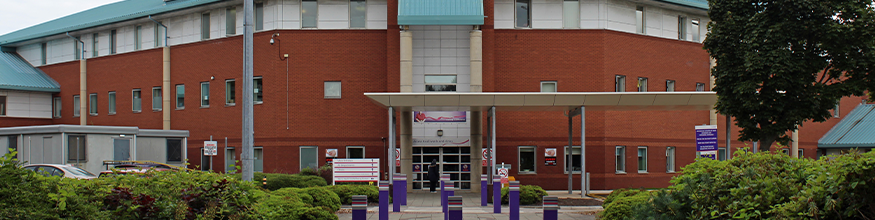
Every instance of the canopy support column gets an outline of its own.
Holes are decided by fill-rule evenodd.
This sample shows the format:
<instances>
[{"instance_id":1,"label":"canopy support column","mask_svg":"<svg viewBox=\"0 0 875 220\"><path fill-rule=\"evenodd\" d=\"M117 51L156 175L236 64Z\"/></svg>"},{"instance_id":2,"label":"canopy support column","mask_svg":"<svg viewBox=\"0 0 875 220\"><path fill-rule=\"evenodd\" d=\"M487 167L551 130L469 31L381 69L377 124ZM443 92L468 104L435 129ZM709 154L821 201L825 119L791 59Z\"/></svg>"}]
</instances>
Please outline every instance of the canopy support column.
<instances>
[{"instance_id":1,"label":"canopy support column","mask_svg":"<svg viewBox=\"0 0 875 220\"><path fill-rule=\"evenodd\" d=\"M588 193L586 165L586 152L585 148L586 146L585 142L586 140L585 133L586 129L585 122L585 106L580 106L581 128L581 156L580 154L581 160L581 197L585 197Z\"/></svg>"}]
</instances>

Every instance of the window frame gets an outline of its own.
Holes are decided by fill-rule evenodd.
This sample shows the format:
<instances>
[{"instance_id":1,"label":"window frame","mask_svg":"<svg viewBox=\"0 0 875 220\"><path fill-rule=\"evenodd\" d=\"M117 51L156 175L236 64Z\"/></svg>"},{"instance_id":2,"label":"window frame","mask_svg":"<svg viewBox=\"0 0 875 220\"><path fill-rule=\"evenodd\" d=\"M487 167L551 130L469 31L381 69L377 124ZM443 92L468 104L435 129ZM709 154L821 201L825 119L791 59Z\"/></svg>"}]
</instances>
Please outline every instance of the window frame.
<instances>
[{"instance_id":1,"label":"window frame","mask_svg":"<svg viewBox=\"0 0 875 220\"><path fill-rule=\"evenodd\" d=\"M236 104L236 80L234 79L226 79L225 82L225 106L235 106Z\"/></svg>"},{"instance_id":2,"label":"window frame","mask_svg":"<svg viewBox=\"0 0 875 220\"><path fill-rule=\"evenodd\" d=\"M263 87L263 77L261 76L255 76L253 79L253 90L254 88L253 95L253 99L252 99L254 104L262 104L263 102L263 94L264 96ZM261 98L259 101L259 96L261 96Z\"/></svg>"},{"instance_id":3,"label":"window frame","mask_svg":"<svg viewBox=\"0 0 875 220\"><path fill-rule=\"evenodd\" d=\"M641 34L646 34L646 14L645 7L640 5L636 5L636 9L635 13L636 19L636 33ZM639 15L640 13L640 18L638 17Z\"/></svg>"},{"instance_id":4,"label":"window frame","mask_svg":"<svg viewBox=\"0 0 875 220\"><path fill-rule=\"evenodd\" d=\"M686 26L687 22L687 17L682 15L680 15L677 17L678 21L678 40L686 40L687 28Z\"/></svg>"},{"instance_id":5,"label":"window frame","mask_svg":"<svg viewBox=\"0 0 875 220\"><path fill-rule=\"evenodd\" d=\"M66 157L68 162L74 162L79 163L88 162L87 147L88 149L87 140L87 135L83 134L67 134L66 142L67 149L67 153ZM80 141L76 144L82 147L78 149L78 155L70 155L71 151L76 151L71 144L70 140L77 137L80 137Z\"/></svg>"},{"instance_id":6,"label":"window frame","mask_svg":"<svg viewBox=\"0 0 875 220\"><path fill-rule=\"evenodd\" d=\"M626 87L625 79L626 81L626 76L624 75L615 75L615 92L626 92L625 85Z\"/></svg>"},{"instance_id":7,"label":"window frame","mask_svg":"<svg viewBox=\"0 0 875 220\"><path fill-rule=\"evenodd\" d=\"M368 19L367 12L368 12L367 7L367 0L349 0L348 3L349 10L348 19L349 19L348 28L353 29L366 29L367 27L367 17ZM361 27L354 27L353 24L353 2L363 2L365 6L364 15L362 25Z\"/></svg>"},{"instance_id":8,"label":"window frame","mask_svg":"<svg viewBox=\"0 0 875 220\"><path fill-rule=\"evenodd\" d=\"M513 20L514 28L517 29L530 29L533 27L532 22L532 0L514 0L513 3L513 7L514 15ZM517 8L518 8L517 4L521 1L527 1L526 6L528 7L526 11L527 15L527 26L523 27L518 26L518 13L519 15Z\"/></svg>"},{"instance_id":9,"label":"window frame","mask_svg":"<svg viewBox=\"0 0 875 220\"><path fill-rule=\"evenodd\" d=\"M424 75L423 81L425 88L425 92L458 92L458 75L456 74L428 74ZM428 82L427 78L432 77L439 77L441 76L452 76L456 78L452 81L455 83L428 83ZM429 91L429 89L428 89L430 85L433 86L453 86L453 90L451 91Z\"/></svg>"},{"instance_id":10,"label":"window frame","mask_svg":"<svg viewBox=\"0 0 875 220\"><path fill-rule=\"evenodd\" d=\"M553 88L556 90L551 92L558 92L558 82L556 81L541 81L541 88L540 92L545 92L544 89L544 85L549 84L553 84Z\"/></svg>"},{"instance_id":11,"label":"window frame","mask_svg":"<svg viewBox=\"0 0 875 220\"><path fill-rule=\"evenodd\" d=\"M228 147L226 146L224 150L224 155L223 162L225 162L224 167L224 172L227 173L237 173L239 170L236 169L237 156L235 147ZM233 162L232 164L228 164L230 158ZM228 157L230 156L231 158Z\"/></svg>"},{"instance_id":12,"label":"window frame","mask_svg":"<svg viewBox=\"0 0 875 220\"><path fill-rule=\"evenodd\" d=\"M703 83L698 83L697 81L696 86L696 91L699 92L704 92L705 90L705 84Z\"/></svg>"},{"instance_id":13,"label":"window frame","mask_svg":"<svg viewBox=\"0 0 875 220\"><path fill-rule=\"evenodd\" d=\"M53 118L61 118L62 116L62 97L53 97ZM4 113L5 113L5 106L4 108ZM3 114L1 115L5 115L5 114Z\"/></svg>"},{"instance_id":14,"label":"window frame","mask_svg":"<svg viewBox=\"0 0 875 220\"><path fill-rule=\"evenodd\" d=\"M675 173L676 171L676 150L677 148L673 146L670 146L666 147L666 173Z\"/></svg>"},{"instance_id":15,"label":"window frame","mask_svg":"<svg viewBox=\"0 0 875 220\"><path fill-rule=\"evenodd\" d=\"M718 161L724 161L728 159L728 155L727 151L725 147L718 147L717 158Z\"/></svg>"},{"instance_id":16,"label":"window frame","mask_svg":"<svg viewBox=\"0 0 875 220\"><path fill-rule=\"evenodd\" d=\"M161 24L164 24L160 21L155 24L154 25L154 48L158 48L161 44L160 45L160 41L163 37L160 36L160 28L162 28Z\"/></svg>"},{"instance_id":17,"label":"window frame","mask_svg":"<svg viewBox=\"0 0 875 220\"><path fill-rule=\"evenodd\" d=\"M675 92L676 90L676 81L674 80L666 80L666 92Z\"/></svg>"},{"instance_id":18,"label":"window frame","mask_svg":"<svg viewBox=\"0 0 875 220\"><path fill-rule=\"evenodd\" d=\"M537 169L538 165L537 160L537 146L518 146L517 150L518 156L517 154L518 164L518 169L517 173L520 174L537 174ZM533 166L531 171L523 171L522 166L522 150L525 149L531 149L532 151L532 158Z\"/></svg>"},{"instance_id":19,"label":"window frame","mask_svg":"<svg viewBox=\"0 0 875 220\"><path fill-rule=\"evenodd\" d=\"M117 52L116 45L117 47L117 30L111 30L110 33L110 43L109 47L111 56L112 54L116 54Z\"/></svg>"},{"instance_id":20,"label":"window frame","mask_svg":"<svg viewBox=\"0 0 875 220\"><path fill-rule=\"evenodd\" d=\"M253 149L253 171L256 172L263 172L264 170L264 148L261 146L255 146ZM262 168L260 169L256 169L260 166L258 166L259 162L261 163L260 167Z\"/></svg>"},{"instance_id":21,"label":"window frame","mask_svg":"<svg viewBox=\"0 0 875 220\"><path fill-rule=\"evenodd\" d=\"M318 1L316 0L301 0L300 14L301 18L301 28L304 29L317 29L318 27L319 10L318 9ZM304 24L309 23L305 21L305 20L309 14L309 13L304 12L306 11L304 4L304 2L312 2L317 5L316 6L316 12L312 13L315 16L309 17L315 19L312 21L313 25L311 26L307 26Z\"/></svg>"},{"instance_id":22,"label":"window frame","mask_svg":"<svg viewBox=\"0 0 875 220\"><path fill-rule=\"evenodd\" d=\"M88 102L89 106L88 109L90 117L91 116L97 116L98 114L98 107L97 103L98 95L97 93L90 93L89 96Z\"/></svg>"},{"instance_id":23,"label":"window frame","mask_svg":"<svg viewBox=\"0 0 875 220\"><path fill-rule=\"evenodd\" d=\"M47 51L47 43L42 43L40 44L41 48L41 65L46 65L47 63L47 56L48 58Z\"/></svg>"},{"instance_id":24,"label":"window frame","mask_svg":"<svg viewBox=\"0 0 875 220\"><path fill-rule=\"evenodd\" d=\"M691 28L690 32L692 36L691 39L691 41L695 42L699 42L700 41L700 37L701 21L699 18L694 18L689 20L691 20Z\"/></svg>"},{"instance_id":25,"label":"window frame","mask_svg":"<svg viewBox=\"0 0 875 220\"><path fill-rule=\"evenodd\" d=\"M79 51L80 51L79 46L80 46L79 42L81 41L81 36L77 36L73 42L74 47L73 50L74 56L74 60L80 60L80 59L82 55Z\"/></svg>"},{"instance_id":26,"label":"window frame","mask_svg":"<svg viewBox=\"0 0 875 220\"><path fill-rule=\"evenodd\" d=\"M141 25L137 25L134 29L134 39L135 49L133 50L141 50L142 48L141 42L142 38L142 27Z\"/></svg>"},{"instance_id":27,"label":"window frame","mask_svg":"<svg viewBox=\"0 0 875 220\"><path fill-rule=\"evenodd\" d=\"M263 27L264 21L263 14L264 16L264 3L254 3L255 10L254 11L255 28L255 31L260 31L264 29Z\"/></svg>"},{"instance_id":28,"label":"window frame","mask_svg":"<svg viewBox=\"0 0 875 220\"><path fill-rule=\"evenodd\" d=\"M622 146L618 145L619 146L615 146L615 174L625 174L626 172L626 146Z\"/></svg>"},{"instance_id":29,"label":"window frame","mask_svg":"<svg viewBox=\"0 0 875 220\"><path fill-rule=\"evenodd\" d=\"M835 105L834 109L833 110L833 115L832 113L833 118L840 118L841 116L840 110L841 100L838 100Z\"/></svg>"},{"instance_id":30,"label":"window frame","mask_svg":"<svg viewBox=\"0 0 875 220\"><path fill-rule=\"evenodd\" d=\"M200 85L200 98L199 96L200 103L200 107L203 108L208 108L210 105L210 82L201 82ZM206 86L206 91L204 91L204 86ZM206 94L203 93L206 92Z\"/></svg>"},{"instance_id":31,"label":"window frame","mask_svg":"<svg viewBox=\"0 0 875 220\"><path fill-rule=\"evenodd\" d=\"M648 147L646 146L638 146L636 151L637 155L637 162L638 167L637 169L638 173L648 173L649 168L648 165L649 165L648 160ZM642 165L642 157L643 159L643 165L644 169L643 170L641 169ZM645 152L642 156L641 154L642 150Z\"/></svg>"},{"instance_id":32,"label":"window frame","mask_svg":"<svg viewBox=\"0 0 875 220\"><path fill-rule=\"evenodd\" d=\"M98 51L99 45L99 33L94 33L92 36L92 58L94 57L98 57L99 55Z\"/></svg>"},{"instance_id":33,"label":"window frame","mask_svg":"<svg viewBox=\"0 0 875 220\"><path fill-rule=\"evenodd\" d=\"M176 84L175 87L175 107L176 110L180 110L185 109L185 84ZM181 97L180 95L180 91L182 91Z\"/></svg>"},{"instance_id":34,"label":"window frame","mask_svg":"<svg viewBox=\"0 0 875 220\"><path fill-rule=\"evenodd\" d=\"M111 91L109 92L108 93L108 103L107 101L108 107L108 115L115 115L117 112L117 108L116 110L117 105L116 98L117 97L117 93L115 91Z\"/></svg>"},{"instance_id":35,"label":"window frame","mask_svg":"<svg viewBox=\"0 0 875 220\"><path fill-rule=\"evenodd\" d=\"M342 97L342 81L324 81L323 86L323 95L324 99L341 99ZM328 91L328 84L331 83L336 83L339 85L338 88L339 91L337 96L329 96Z\"/></svg>"},{"instance_id":36,"label":"window frame","mask_svg":"<svg viewBox=\"0 0 875 220\"><path fill-rule=\"evenodd\" d=\"M132 92L131 96L132 98L132 110L134 113L138 113L142 112L142 93L141 89L133 89ZM139 102L139 109L137 109L137 106L136 106ZM135 95L135 94L139 96L138 97L136 96Z\"/></svg>"},{"instance_id":37,"label":"window frame","mask_svg":"<svg viewBox=\"0 0 875 220\"><path fill-rule=\"evenodd\" d=\"M210 18L210 13L202 13L201 16L201 23L200 27L201 31L201 40L209 40L211 36L210 31L211 33Z\"/></svg>"},{"instance_id":38,"label":"window frame","mask_svg":"<svg viewBox=\"0 0 875 220\"><path fill-rule=\"evenodd\" d=\"M232 36L237 35L236 30L237 11L236 6L230 6L232 7L225 8L225 24L226 36Z\"/></svg>"},{"instance_id":39,"label":"window frame","mask_svg":"<svg viewBox=\"0 0 875 220\"><path fill-rule=\"evenodd\" d=\"M0 116L5 116L7 115L6 111L7 107L7 96L0 96ZM53 116L55 111L53 107ZM53 99L53 106L54 104L54 97Z\"/></svg>"},{"instance_id":40,"label":"window frame","mask_svg":"<svg viewBox=\"0 0 875 220\"><path fill-rule=\"evenodd\" d=\"M318 156L319 152L319 150L318 146L299 146L299 170L302 170L307 167L302 163L305 161L300 159L304 156L303 153L303 149L315 149L316 151L316 156ZM318 169L319 167L319 161L317 158L316 163L316 167L312 167L312 169Z\"/></svg>"},{"instance_id":41,"label":"window frame","mask_svg":"<svg viewBox=\"0 0 875 220\"><path fill-rule=\"evenodd\" d=\"M367 158L366 155L365 146L346 146L345 148L346 154L346 158L349 159L362 159ZM362 158L350 158L350 149L361 149L362 153Z\"/></svg>"},{"instance_id":42,"label":"window frame","mask_svg":"<svg viewBox=\"0 0 875 220\"><path fill-rule=\"evenodd\" d=\"M183 139L179 138L167 138L165 148L166 146L166 155L165 162L169 163L174 162L183 162L185 159L183 152L184 148ZM179 155L179 160L171 160L170 156L171 156L170 152L171 154L170 142L173 141L179 141L179 147L178 151Z\"/></svg>"},{"instance_id":43,"label":"window frame","mask_svg":"<svg viewBox=\"0 0 875 220\"><path fill-rule=\"evenodd\" d=\"M647 92L648 90L648 78L646 77L638 77L638 84L637 86L638 92Z\"/></svg>"},{"instance_id":44,"label":"window frame","mask_svg":"<svg viewBox=\"0 0 875 220\"><path fill-rule=\"evenodd\" d=\"M152 110L155 111L162 111L163 109L163 100L162 87L158 86L156 87L152 87L151 93L152 103ZM158 104L156 108L156 103Z\"/></svg>"},{"instance_id":45,"label":"window frame","mask_svg":"<svg viewBox=\"0 0 875 220\"><path fill-rule=\"evenodd\" d=\"M563 156L564 156L563 162L562 167L563 165L563 172L564 174L568 174L568 156L570 153L572 157L571 160L571 168L572 174L579 174L582 172L580 171L574 170L573 162L574 158L580 158L580 153L576 154L574 154L574 149L578 149L582 146L576 145L573 146L573 148L569 148L568 146L564 146Z\"/></svg>"},{"instance_id":46,"label":"window frame","mask_svg":"<svg viewBox=\"0 0 875 220\"><path fill-rule=\"evenodd\" d=\"M81 111L80 113L81 107L81 100L80 95L76 94L78 95L73 95L73 117L80 117L81 115Z\"/></svg>"}]
</instances>

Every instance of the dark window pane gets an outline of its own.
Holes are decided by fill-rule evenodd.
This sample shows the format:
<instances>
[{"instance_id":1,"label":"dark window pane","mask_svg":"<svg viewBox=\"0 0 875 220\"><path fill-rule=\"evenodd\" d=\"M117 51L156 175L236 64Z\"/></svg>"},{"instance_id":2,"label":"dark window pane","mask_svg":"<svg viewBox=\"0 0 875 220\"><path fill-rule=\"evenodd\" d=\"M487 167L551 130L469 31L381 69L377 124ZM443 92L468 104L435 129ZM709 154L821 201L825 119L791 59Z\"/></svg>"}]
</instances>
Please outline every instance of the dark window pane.
<instances>
[{"instance_id":1,"label":"dark window pane","mask_svg":"<svg viewBox=\"0 0 875 220\"><path fill-rule=\"evenodd\" d=\"M87 157L86 156L86 140L85 136L69 135L68 138L68 161L75 162L77 161L82 162L86 161Z\"/></svg>"},{"instance_id":2,"label":"dark window pane","mask_svg":"<svg viewBox=\"0 0 875 220\"><path fill-rule=\"evenodd\" d=\"M426 91L434 92L447 91L456 91L456 85L426 85Z\"/></svg>"},{"instance_id":3,"label":"dark window pane","mask_svg":"<svg viewBox=\"0 0 875 220\"><path fill-rule=\"evenodd\" d=\"M181 162L182 160L182 140L180 139L167 139L167 162Z\"/></svg>"}]
</instances>

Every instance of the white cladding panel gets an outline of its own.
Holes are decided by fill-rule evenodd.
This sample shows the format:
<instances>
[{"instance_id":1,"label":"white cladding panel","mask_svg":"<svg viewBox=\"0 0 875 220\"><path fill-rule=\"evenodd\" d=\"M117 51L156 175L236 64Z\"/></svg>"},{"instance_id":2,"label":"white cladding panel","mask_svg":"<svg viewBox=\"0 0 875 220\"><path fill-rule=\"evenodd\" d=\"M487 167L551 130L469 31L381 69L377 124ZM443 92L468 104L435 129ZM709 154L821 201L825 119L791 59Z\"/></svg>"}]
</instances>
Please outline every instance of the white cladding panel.
<instances>
[{"instance_id":1,"label":"white cladding panel","mask_svg":"<svg viewBox=\"0 0 875 220\"><path fill-rule=\"evenodd\" d=\"M531 8L532 20L532 28L539 29L563 29L563 0L533 0Z\"/></svg>"},{"instance_id":2,"label":"white cladding panel","mask_svg":"<svg viewBox=\"0 0 875 220\"><path fill-rule=\"evenodd\" d=\"M413 92L425 92L425 84L424 79L425 75L457 75L457 92L470 92L470 31L474 28L471 26L410 26L410 31L413 31Z\"/></svg>"},{"instance_id":3,"label":"white cladding panel","mask_svg":"<svg viewBox=\"0 0 875 220\"><path fill-rule=\"evenodd\" d=\"M494 24L494 29L514 29L514 0L494 0L494 17L495 15Z\"/></svg>"},{"instance_id":4,"label":"white cladding panel","mask_svg":"<svg viewBox=\"0 0 875 220\"><path fill-rule=\"evenodd\" d=\"M282 0L279 4L276 20L279 23L277 29L301 29L301 5L299 0Z\"/></svg>"},{"instance_id":5,"label":"white cladding panel","mask_svg":"<svg viewBox=\"0 0 875 220\"><path fill-rule=\"evenodd\" d=\"M41 57L40 44L29 44L31 45L22 46L17 48L16 51L21 57L28 62L33 66L39 66L41 63Z\"/></svg>"},{"instance_id":6,"label":"white cladding panel","mask_svg":"<svg viewBox=\"0 0 875 220\"><path fill-rule=\"evenodd\" d=\"M340 0L318 0L318 20L317 27L320 29L345 29L349 28L349 5L348 1Z\"/></svg>"},{"instance_id":7,"label":"white cladding panel","mask_svg":"<svg viewBox=\"0 0 875 220\"><path fill-rule=\"evenodd\" d=\"M137 160L144 160L160 162L165 163L167 159L167 151L166 138L160 137L137 137L136 152Z\"/></svg>"},{"instance_id":8,"label":"white cladding panel","mask_svg":"<svg viewBox=\"0 0 875 220\"><path fill-rule=\"evenodd\" d=\"M367 9L366 16L367 20L366 27L369 29L387 29L387 19L388 15L387 0L367 0Z\"/></svg>"},{"instance_id":9,"label":"white cladding panel","mask_svg":"<svg viewBox=\"0 0 875 220\"><path fill-rule=\"evenodd\" d=\"M53 116L51 114L52 112L51 93L41 92L11 91L9 90L0 90L0 94L7 97L7 113L6 117L29 118L44 118L49 119Z\"/></svg>"}]
</instances>

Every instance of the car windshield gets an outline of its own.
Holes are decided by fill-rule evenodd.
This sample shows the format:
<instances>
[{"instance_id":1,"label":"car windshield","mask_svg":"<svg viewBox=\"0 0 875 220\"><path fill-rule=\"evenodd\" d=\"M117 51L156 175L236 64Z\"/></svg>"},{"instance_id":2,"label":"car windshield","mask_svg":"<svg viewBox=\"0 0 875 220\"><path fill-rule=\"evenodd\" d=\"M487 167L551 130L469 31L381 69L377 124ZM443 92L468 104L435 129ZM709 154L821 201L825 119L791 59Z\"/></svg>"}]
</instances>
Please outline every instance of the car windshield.
<instances>
[{"instance_id":1,"label":"car windshield","mask_svg":"<svg viewBox=\"0 0 875 220\"><path fill-rule=\"evenodd\" d=\"M87 171L77 167L71 167L63 166L62 169L75 175L84 176L97 176Z\"/></svg>"}]
</instances>

